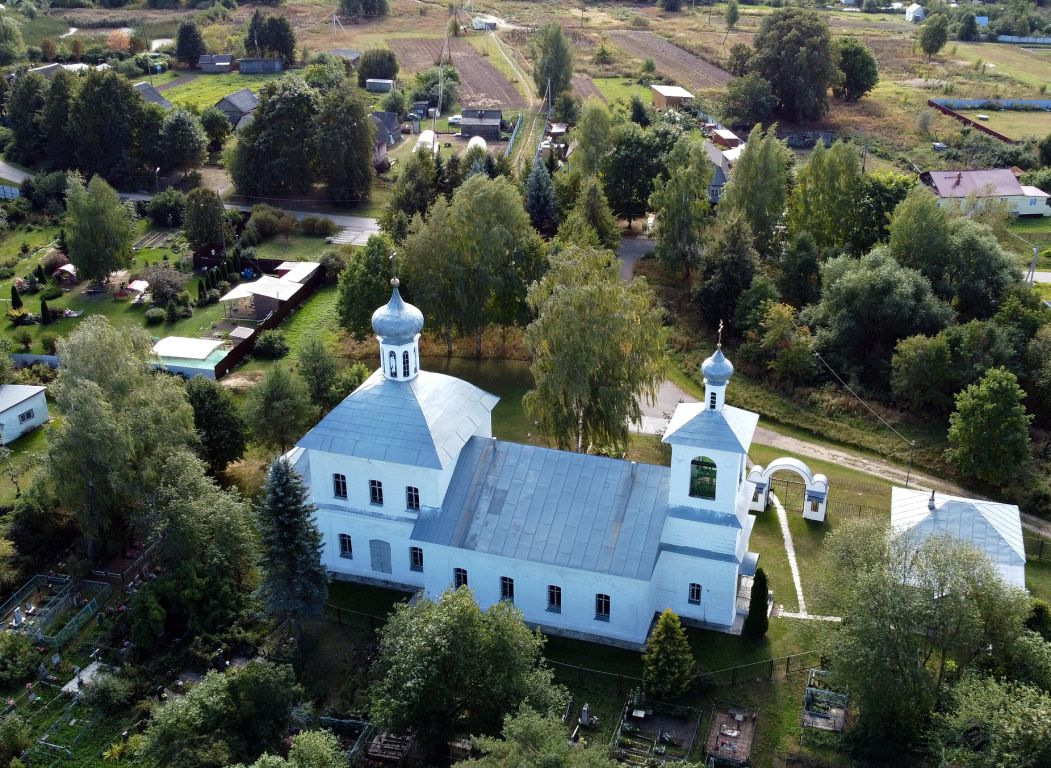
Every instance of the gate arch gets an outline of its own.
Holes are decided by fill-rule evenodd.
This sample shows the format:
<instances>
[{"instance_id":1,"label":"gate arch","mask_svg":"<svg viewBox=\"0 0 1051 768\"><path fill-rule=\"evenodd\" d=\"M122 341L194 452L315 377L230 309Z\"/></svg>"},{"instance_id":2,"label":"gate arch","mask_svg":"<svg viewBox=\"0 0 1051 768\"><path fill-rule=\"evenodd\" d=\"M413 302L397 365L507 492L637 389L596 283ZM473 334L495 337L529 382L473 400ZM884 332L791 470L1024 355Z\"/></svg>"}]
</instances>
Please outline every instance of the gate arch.
<instances>
[{"instance_id":1,"label":"gate arch","mask_svg":"<svg viewBox=\"0 0 1051 768\"><path fill-rule=\"evenodd\" d=\"M748 475L748 481L756 484L749 510L758 512L765 510L769 500L770 488L770 480L775 472L786 470L798 475L805 483L804 503L802 512L805 519L820 522L825 521L829 482L825 474L814 474L803 461L789 457L782 457L774 460L766 468L754 464Z\"/></svg>"}]
</instances>

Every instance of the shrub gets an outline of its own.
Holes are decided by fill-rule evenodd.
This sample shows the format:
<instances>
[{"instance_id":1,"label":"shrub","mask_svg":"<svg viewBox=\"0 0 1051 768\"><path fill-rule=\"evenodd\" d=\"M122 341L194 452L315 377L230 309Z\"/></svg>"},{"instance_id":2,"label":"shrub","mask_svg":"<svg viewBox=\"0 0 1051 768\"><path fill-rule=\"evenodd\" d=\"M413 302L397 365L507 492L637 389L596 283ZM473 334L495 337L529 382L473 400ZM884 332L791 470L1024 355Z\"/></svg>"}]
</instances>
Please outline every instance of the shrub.
<instances>
[{"instance_id":1,"label":"shrub","mask_svg":"<svg viewBox=\"0 0 1051 768\"><path fill-rule=\"evenodd\" d=\"M57 351L58 336L53 333L46 333L41 336L40 340L42 348L45 354L55 355Z\"/></svg>"},{"instance_id":2,"label":"shrub","mask_svg":"<svg viewBox=\"0 0 1051 768\"><path fill-rule=\"evenodd\" d=\"M123 676L116 674L100 674L85 687L85 701L92 707L101 711L106 714L116 714L124 710L135 700L135 687L132 681Z\"/></svg>"},{"instance_id":3,"label":"shrub","mask_svg":"<svg viewBox=\"0 0 1051 768\"><path fill-rule=\"evenodd\" d=\"M154 265L148 266L144 271L143 277L149 284L154 304L160 306L167 304L170 299L182 292L188 277L165 262L161 262Z\"/></svg>"},{"instance_id":4,"label":"shrub","mask_svg":"<svg viewBox=\"0 0 1051 768\"><path fill-rule=\"evenodd\" d=\"M339 232L339 228L332 220L325 217L313 216L306 216L298 222L298 228L302 234L310 236L331 236Z\"/></svg>"},{"instance_id":5,"label":"shrub","mask_svg":"<svg viewBox=\"0 0 1051 768\"><path fill-rule=\"evenodd\" d=\"M259 238L257 242L275 235L280 231L279 226L283 211L267 204L258 204L253 206L250 218L246 228L253 228Z\"/></svg>"},{"instance_id":6,"label":"shrub","mask_svg":"<svg viewBox=\"0 0 1051 768\"><path fill-rule=\"evenodd\" d=\"M7 316L11 323L15 325L19 325L24 321L28 314L28 313L24 308L16 309L11 309L7 310Z\"/></svg>"},{"instance_id":7,"label":"shrub","mask_svg":"<svg viewBox=\"0 0 1051 768\"><path fill-rule=\"evenodd\" d=\"M14 342L22 347L22 352L29 352L32 342L32 334L25 328L20 328L13 333Z\"/></svg>"},{"instance_id":8,"label":"shrub","mask_svg":"<svg viewBox=\"0 0 1051 768\"><path fill-rule=\"evenodd\" d=\"M1028 628L1039 633L1046 639L1051 639L1051 606L1045 601L1035 597L1032 601L1032 611L1026 623Z\"/></svg>"},{"instance_id":9,"label":"shrub","mask_svg":"<svg viewBox=\"0 0 1051 768\"><path fill-rule=\"evenodd\" d=\"M283 332L277 329L265 331L261 334L255 346L255 356L266 359L277 359L286 355L289 351L289 347Z\"/></svg>"},{"instance_id":10,"label":"shrub","mask_svg":"<svg viewBox=\"0 0 1051 768\"><path fill-rule=\"evenodd\" d=\"M45 274L50 277L58 268L69 263L68 257L59 250L53 250L43 257L42 263Z\"/></svg>"},{"instance_id":11,"label":"shrub","mask_svg":"<svg viewBox=\"0 0 1051 768\"><path fill-rule=\"evenodd\" d=\"M170 186L151 199L146 207L146 212L153 224L162 227L178 227L182 226L186 205L186 197L184 193Z\"/></svg>"},{"instance_id":12,"label":"shrub","mask_svg":"<svg viewBox=\"0 0 1051 768\"><path fill-rule=\"evenodd\" d=\"M20 634L13 632L2 632L0 636L0 687L7 689L26 681L33 675L39 662L39 657L30 639Z\"/></svg>"},{"instance_id":13,"label":"shrub","mask_svg":"<svg viewBox=\"0 0 1051 768\"><path fill-rule=\"evenodd\" d=\"M341 249L328 249L321 254L320 263L324 271L326 283L333 284L337 282L340 275L347 266L347 256Z\"/></svg>"},{"instance_id":14,"label":"shrub","mask_svg":"<svg viewBox=\"0 0 1051 768\"><path fill-rule=\"evenodd\" d=\"M60 285L50 284L42 289L40 295L43 300L53 300L62 297L64 292Z\"/></svg>"},{"instance_id":15,"label":"shrub","mask_svg":"<svg viewBox=\"0 0 1051 768\"><path fill-rule=\"evenodd\" d=\"M166 313L164 309L157 307L146 310L145 315L145 321L147 325L157 325L163 323L166 318Z\"/></svg>"},{"instance_id":16,"label":"shrub","mask_svg":"<svg viewBox=\"0 0 1051 768\"><path fill-rule=\"evenodd\" d=\"M22 754L32 743L32 733L29 727L19 716L12 714L0 721L0 765L14 765L18 755Z\"/></svg>"},{"instance_id":17,"label":"shrub","mask_svg":"<svg viewBox=\"0 0 1051 768\"><path fill-rule=\"evenodd\" d=\"M216 289L209 289L207 292L207 300L208 304L213 304L218 302L221 296L220 292Z\"/></svg>"},{"instance_id":18,"label":"shrub","mask_svg":"<svg viewBox=\"0 0 1051 768\"><path fill-rule=\"evenodd\" d=\"M769 626L767 576L761 567L756 569L751 592L748 613L744 621L743 634L747 639L758 640L766 634Z\"/></svg>"}]
</instances>

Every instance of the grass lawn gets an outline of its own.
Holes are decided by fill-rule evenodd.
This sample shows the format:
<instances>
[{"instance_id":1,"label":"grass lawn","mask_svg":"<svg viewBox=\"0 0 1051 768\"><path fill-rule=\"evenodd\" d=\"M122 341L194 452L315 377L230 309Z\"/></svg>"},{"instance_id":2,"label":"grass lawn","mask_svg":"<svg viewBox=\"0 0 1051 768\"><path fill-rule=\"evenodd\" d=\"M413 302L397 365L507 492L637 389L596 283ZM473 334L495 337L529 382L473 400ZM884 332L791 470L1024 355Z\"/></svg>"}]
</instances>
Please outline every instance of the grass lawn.
<instances>
[{"instance_id":1,"label":"grass lawn","mask_svg":"<svg viewBox=\"0 0 1051 768\"><path fill-rule=\"evenodd\" d=\"M825 474L830 480L829 498L837 502L872 507L889 511L891 490L893 483L870 474L842 467L836 464L762 445L753 444L749 452L750 458L757 463L766 466L773 460L782 456L796 458L806 463L813 472ZM794 480L800 479L794 473L787 473Z\"/></svg>"},{"instance_id":2,"label":"grass lawn","mask_svg":"<svg viewBox=\"0 0 1051 768\"><path fill-rule=\"evenodd\" d=\"M248 88L255 92L268 82L281 79L285 73L253 75L243 75L238 73L203 75L183 85L176 86L163 93L167 99L178 105L188 107L193 106L203 110L214 105L227 95L243 88Z\"/></svg>"},{"instance_id":3,"label":"grass lawn","mask_svg":"<svg viewBox=\"0 0 1051 768\"><path fill-rule=\"evenodd\" d=\"M315 261L319 260L321 253L329 247L324 237L316 237L293 234L287 243L283 236L277 236L254 247L256 254L259 258L274 259L285 261Z\"/></svg>"},{"instance_id":4,"label":"grass lawn","mask_svg":"<svg viewBox=\"0 0 1051 768\"><path fill-rule=\"evenodd\" d=\"M631 78L614 77L593 78L593 82L604 98L610 104L619 100L626 104L630 103L632 97L637 95L647 104L651 104L650 88L640 85Z\"/></svg>"},{"instance_id":5,"label":"grass lawn","mask_svg":"<svg viewBox=\"0 0 1051 768\"><path fill-rule=\"evenodd\" d=\"M959 110L960 114L967 116L994 130L999 132L1013 139L1019 140L1029 137L1042 137L1051 132L1051 113L1044 111L984 110ZM978 120L978 114L988 115L988 120Z\"/></svg>"},{"instance_id":6,"label":"grass lawn","mask_svg":"<svg viewBox=\"0 0 1051 768\"><path fill-rule=\"evenodd\" d=\"M7 446L12 452L10 460L17 464L21 458L31 454L43 454L47 449L47 432L57 424L57 418L54 413L53 405L49 403L51 420ZM7 506L13 504L16 498L16 490L7 473L0 473L0 506ZM39 463L34 463L31 469L20 479L19 484L23 491L30 485L32 478L39 469Z\"/></svg>"},{"instance_id":7,"label":"grass lawn","mask_svg":"<svg viewBox=\"0 0 1051 768\"><path fill-rule=\"evenodd\" d=\"M756 521L750 537L748 549L760 554L759 563L767 575L769 587L774 592L774 601L789 611L797 612L799 607L782 535L776 514L771 508L756 515Z\"/></svg>"},{"instance_id":8,"label":"grass lawn","mask_svg":"<svg viewBox=\"0 0 1051 768\"><path fill-rule=\"evenodd\" d=\"M1026 566L1026 585L1033 596L1051 602L1051 560L1043 560L1029 559Z\"/></svg>"},{"instance_id":9,"label":"grass lawn","mask_svg":"<svg viewBox=\"0 0 1051 768\"><path fill-rule=\"evenodd\" d=\"M980 60L988 65L987 72L1000 74L1013 78L1030 87L1036 89L1051 81L1051 59L1031 50L1009 45L959 42L953 44L957 50L954 56L973 63Z\"/></svg>"}]
</instances>

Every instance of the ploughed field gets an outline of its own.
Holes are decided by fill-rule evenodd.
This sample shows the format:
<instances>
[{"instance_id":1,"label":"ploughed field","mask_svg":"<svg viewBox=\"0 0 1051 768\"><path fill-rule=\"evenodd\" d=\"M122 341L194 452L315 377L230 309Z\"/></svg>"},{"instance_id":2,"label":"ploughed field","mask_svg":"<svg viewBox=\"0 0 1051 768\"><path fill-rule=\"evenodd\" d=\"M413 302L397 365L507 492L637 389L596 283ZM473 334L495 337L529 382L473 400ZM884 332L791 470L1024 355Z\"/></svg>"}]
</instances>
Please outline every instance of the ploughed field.
<instances>
[{"instance_id":1,"label":"ploughed field","mask_svg":"<svg viewBox=\"0 0 1051 768\"><path fill-rule=\"evenodd\" d=\"M520 92L501 72L465 40L455 38L450 41L451 63L458 70L461 82L459 100L461 107L475 107L509 109L523 108L527 105ZM415 73L437 65L442 50L443 40L432 38L392 38L387 44L397 57L403 71Z\"/></svg>"},{"instance_id":2,"label":"ploughed field","mask_svg":"<svg viewBox=\"0 0 1051 768\"><path fill-rule=\"evenodd\" d=\"M615 30L610 32L610 37L616 46L630 55L643 60L650 59L654 61L659 72L672 78L680 85L698 90L717 88L723 88L729 84L733 78L730 73L671 43L653 32L632 30Z\"/></svg>"}]
</instances>

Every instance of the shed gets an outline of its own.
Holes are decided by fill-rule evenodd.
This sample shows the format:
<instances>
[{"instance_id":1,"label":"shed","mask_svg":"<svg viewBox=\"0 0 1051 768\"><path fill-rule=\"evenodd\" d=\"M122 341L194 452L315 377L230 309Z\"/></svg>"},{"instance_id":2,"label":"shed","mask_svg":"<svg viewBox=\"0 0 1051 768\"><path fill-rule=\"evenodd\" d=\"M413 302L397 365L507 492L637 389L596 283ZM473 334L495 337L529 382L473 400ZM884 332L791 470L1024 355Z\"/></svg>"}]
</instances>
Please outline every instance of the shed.
<instances>
[{"instance_id":1,"label":"shed","mask_svg":"<svg viewBox=\"0 0 1051 768\"><path fill-rule=\"evenodd\" d=\"M681 87L677 86L661 85L655 84L651 85L652 95L652 100L655 107L663 109L671 107L676 107L688 105L694 97L692 93Z\"/></svg>"},{"instance_id":2,"label":"shed","mask_svg":"<svg viewBox=\"0 0 1051 768\"><path fill-rule=\"evenodd\" d=\"M366 91L376 93L384 93L392 91L395 85L395 80L391 79L370 78L365 81Z\"/></svg>"},{"instance_id":3,"label":"shed","mask_svg":"<svg viewBox=\"0 0 1051 768\"><path fill-rule=\"evenodd\" d=\"M234 340L236 343L240 343L245 340L251 338L255 333L255 329L244 326L237 326L230 331L230 338Z\"/></svg>"},{"instance_id":4,"label":"shed","mask_svg":"<svg viewBox=\"0 0 1051 768\"><path fill-rule=\"evenodd\" d=\"M916 23L922 22L925 17L925 9L921 5L914 3L905 8L905 15L906 21Z\"/></svg>"},{"instance_id":5,"label":"shed","mask_svg":"<svg viewBox=\"0 0 1051 768\"><path fill-rule=\"evenodd\" d=\"M173 103L169 101L153 86L149 83L144 81L134 84L134 88L142 97L146 101L150 103L156 104L166 110L170 110L174 107Z\"/></svg>"},{"instance_id":6,"label":"shed","mask_svg":"<svg viewBox=\"0 0 1051 768\"><path fill-rule=\"evenodd\" d=\"M361 56L361 52L349 49L333 49L328 52L349 62L352 67L356 67L360 61Z\"/></svg>"},{"instance_id":7,"label":"shed","mask_svg":"<svg viewBox=\"0 0 1051 768\"><path fill-rule=\"evenodd\" d=\"M242 58L237 60L239 70L243 75L281 73L284 69L284 63L282 59L278 58Z\"/></svg>"},{"instance_id":8,"label":"shed","mask_svg":"<svg viewBox=\"0 0 1051 768\"><path fill-rule=\"evenodd\" d=\"M282 303L291 301L300 290L308 290L306 286L292 281L264 275L255 281L240 283L219 299L226 305L225 314L229 318L260 322L273 312L277 311Z\"/></svg>"},{"instance_id":9,"label":"shed","mask_svg":"<svg viewBox=\"0 0 1051 768\"><path fill-rule=\"evenodd\" d=\"M204 73L227 73L233 70L234 59L232 54L204 54L199 57L197 67Z\"/></svg>"},{"instance_id":10,"label":"shed","mask_svg":"<svg viewBox=\"0 0 1051 768\"><path fill-rule=\"evenodd\" d=\"M59 267L52 273L52 277L60 281L72 282L76 282L77 278L77 271L74 265L68 263Z\"/></svg>"},{"instance_id":11,"label":"shed","mask_svg":"<svg viewBox=\"0 0 1051 768\"><path fill-rule=\"evenodd\" d=\"M711 139L714 144L725 149L731 149L740 146L744 143L738 136L728 129L722 128L715 128L711 133Z\"/></svg>"},{"instance_id":12,"label":"shed","mask_svg":"<svg viewBox=\"0 0 1051 768\"><path fill-rule=\"evenodd\" d=\"M710 141L705 141L703 146L713 168L713 175L709 187L709 202L714 205L719 201L723 188L729 179L730 173L730 163L721 150Z\"/></svg>"},{"instance_id":13,"label":"shed","mask_svg":"<svg viewBox=\"0 0 1051 768\"><path fill-rule=\"evenodd\" d=\"M228 350L224 349L224 341L217 339L204 339L170 336L162 339L155 344L152 351L158 359L157 367L168 372L191 378L199 376L210 379L215 379L215 366L225 357Z\"/></svg>"},{"instance_id":14,"label":"shed","mask_svg":"<svg viewBox=\"0 0 1051 768\"><path fill-rule=\"evenodd\" d=\"M215 107L225 114L231 125L235 130L239 130L243 127L242 120L253 112L261 104L258 96L248 88L244 88L227 95L216 103Z\"/></svg>"},{"instance_id":15,"label":"shed","mask_svg":"<svg viewBox=\"0 0 1051 768\"><path fill-rule=\"evenodd\" d=\"M1026 557L1019 509L1016 505L966 498L931 492L892 487L891 526L895 535L908 535L924 539L932 535L947 534L970 544L987 556L1007 583L1024 589Z\"/></svg>"},{"instance_id":16,"label":"shed","mask_svg":"<svg viewBox=\"0 0 1051 768\"><path fill-rule=\"evenodd\" d=\"M460 127L461 135L467 138L478 136L488 140L499 140L501 131L502 115L501 109L471 109L462 109Z\"/></svg>"},{"instance_id":17,"label":"shed","mask_svg":"<svg viewBox=\"0 0 1051 768\"><path fill-rule=\"evenodd\" d=\"M49 417L45 394L47 389L42 386L18 385L0 385L0 443L7 445L13 442L23 435L48 421Z\"/></svg>"}]
</instances>

